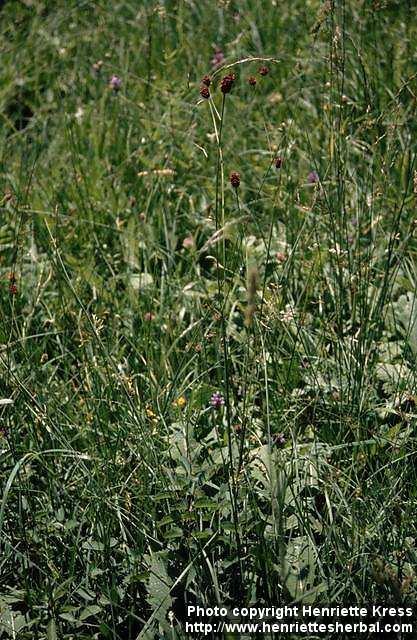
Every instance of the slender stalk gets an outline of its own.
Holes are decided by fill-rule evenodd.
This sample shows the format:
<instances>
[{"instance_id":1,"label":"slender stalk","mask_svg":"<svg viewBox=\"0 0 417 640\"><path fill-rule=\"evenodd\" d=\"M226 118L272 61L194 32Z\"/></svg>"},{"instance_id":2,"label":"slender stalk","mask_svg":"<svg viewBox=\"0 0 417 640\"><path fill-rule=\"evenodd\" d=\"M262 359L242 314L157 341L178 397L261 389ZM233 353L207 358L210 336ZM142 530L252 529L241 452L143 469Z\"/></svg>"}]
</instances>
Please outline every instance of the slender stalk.
<instances>
[{"instance_id":1,"label":"slender stalk","mask_svg":"<svg viewBox=\"0 0 417 640\"><path fill-rule=\"evenodd\" d=\"M226 293L225 289L226 255L225 237L222 241L222 259L223 279L220 275L219 258L219 247L217 242L216 247L217 282L221 327L221 335L224 377L224 385L226 416L227 439L229 463L227 471L233 517L233 521L239 560L240 585L239 592L242 593L243 585L242 548L239 530L239 520L237 504L237 488L234 467L232 443L232 432L230 402L230 377L228 344L225 311ZM222 150L222 134L224 126L224 120L226 96L223 94L220 116L220 124L217 128L213 106L210 99L211 114L215 131L218 153L216 174L215 219L216 232L219 232L219 222L223 230L225 223L224 172L224 162Z\"/></svg>"}]
</instances>

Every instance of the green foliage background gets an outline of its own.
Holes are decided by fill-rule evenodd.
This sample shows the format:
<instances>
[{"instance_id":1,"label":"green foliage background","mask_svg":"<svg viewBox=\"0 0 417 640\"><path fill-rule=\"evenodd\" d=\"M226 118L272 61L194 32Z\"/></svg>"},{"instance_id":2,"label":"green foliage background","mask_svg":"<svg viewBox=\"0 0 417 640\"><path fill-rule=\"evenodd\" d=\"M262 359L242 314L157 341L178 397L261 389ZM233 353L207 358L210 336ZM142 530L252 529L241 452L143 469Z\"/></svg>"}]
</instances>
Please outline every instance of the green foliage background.
<instances>
[{"instance_id":1,"label":"green foliage background","mask_svg":"<svg viewBox=\"0 0 417 640\"><path fill-rule=\"evenodd\" d=\"M415 603L416 528L416 192L416 9L413 2L382 0L113 1L8 0L1 7L0 129L0 397L11 402L1 404L0 474L3 491L0 509L0 638L97 639L181 638L186 604L376 602ZM211 71L216 46L238 77L223 111L218 82L225 71L215 70L211 101L199 99L200 79ZM209 406L212 393L219 391L226 403L218 412ZM239 171L242 184L236 193L227 182L230 171ZM122 79L121 91L113 92L107 83L114 73ZM264 78L257 71L262 63L271 70ZM249 75L258 77L255 88L246 82ZM315 184L307 178L314 170L320 178Z\"/></svg>"}]
</instances>

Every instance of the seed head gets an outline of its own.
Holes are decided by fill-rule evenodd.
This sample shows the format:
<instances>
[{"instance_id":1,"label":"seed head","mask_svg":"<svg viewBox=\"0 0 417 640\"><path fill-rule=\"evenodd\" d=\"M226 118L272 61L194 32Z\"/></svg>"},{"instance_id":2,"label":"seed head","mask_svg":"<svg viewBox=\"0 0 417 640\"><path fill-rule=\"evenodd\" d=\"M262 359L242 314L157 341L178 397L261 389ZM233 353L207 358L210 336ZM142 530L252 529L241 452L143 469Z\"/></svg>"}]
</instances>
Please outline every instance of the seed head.
<instances>
[{"instance_id":1,"label":"seed head","mask_svg":"<svg viewBox=\"0 0 417 640\"><path fill-rule=\"evenodd\" d=\"M109 83L109 87L114 91L116 92L120 90L122 83L122 82L121 78L116 75L113 75L110 80Z\"/></svg>"},{"instance_id":2,"label":"seed head","mask_svg":"<svg viewBox=\"0 0 417 640\"><path fill-rule=\"evenodd\" d=\"M220 88L221 90L224 95L230 93L231 90L236 79L236 78L235 74L229 74L225 76L224 76L222 80L221 81Z\"/></svg>"},{"instance_id":3,"label":"seed head","mask_svg":"<svg viewBox=\"0 0 417 640\"><path fill-rule=\"evenodd\" d=\"M223 396L220 392L215 392L211 397L210 401L211 407L217 410L219 410L225 404L225 400Z\"/></svg>"},{"instance_id":4,"label":"seed head","mask_svg":"<svg viewBox=\"0 0 417 640\"><path fill-rule=\"evenodd\" d=\"M209 75L205 75L202 79L201 83L207 87L209 87L211 84L211 77Z\"/></svg>"},{"instance_id":5,"label":"seed head","mask_svg":"<svg viewBox=\"0 0 417 640\"><path fill-rule=\"evenodd\" d=\"M248 81L249 85L254 86L257 84L257 80L256 80L255 76L250 76L249 78L248 76Z\"/></svg>"},{"instance_id":6,"label":"seed head","mask_svg":"<svg viewBox=\"0 0 417 640\"><path fill-rule=\"evenodd\" d=\"M268 75L269 71L269 68L266 66L261 66L258 71L261 76L265 76Z\"/></svg>"},{"instance_id":7,"label":"seed head","mask_svg":"<svg viewBox=\"0 0 417 640\"><path fill-rule=\"evenodd\" d=\"M205 99L209 99L210 97L210 92L207 86L203 85L202 85L200 89L200 96Z\"/></svg>"},{"instance_id":8,"label":"seed head","mask_svg":"<svg viewBox=\"0 0 417 640\"><path fill-rule=\"evenodd\" d=\"M237 172L232 172L230 175L230 182L233 188L237 189L240 185L240 174Z\"/></svg>"}]
</instances>

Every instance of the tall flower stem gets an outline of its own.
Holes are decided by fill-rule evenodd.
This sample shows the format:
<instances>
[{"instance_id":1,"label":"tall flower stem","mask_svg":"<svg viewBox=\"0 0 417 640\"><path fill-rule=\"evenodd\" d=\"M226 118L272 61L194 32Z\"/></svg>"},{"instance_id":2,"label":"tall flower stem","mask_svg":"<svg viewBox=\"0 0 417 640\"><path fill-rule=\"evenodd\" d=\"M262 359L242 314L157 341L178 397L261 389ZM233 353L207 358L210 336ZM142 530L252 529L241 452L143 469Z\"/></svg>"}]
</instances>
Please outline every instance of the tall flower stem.
<instances>
[{"instance_id":1,"label":"tall flower stem","mask_svg":"<svg viewBox=\"0 0 417 640\"><path fill-rule=\"evenodd\" d=\"M229 358L225 312L225 297L226 248L224 235L222 241L222 260L223 278L220 274L219 253L219 242L216 243L217 282L218 298L220 309L222 341L226 419L228 454L229 459L228 470L228 482L232 508L234 528L239 561L239 595L243 589L242 548L239 527L239 520L237 504L237 487L233 461L232 434L230 403L229 364ZM224 120L226 96L223 92L219 126L217 127L215 109L211 100L209 104L215 133L218 152L217 159L215 205L215 221L216 235L225 226L225 203L224 164L222 148L222 136Z\"/></svg>"}]
</instances>

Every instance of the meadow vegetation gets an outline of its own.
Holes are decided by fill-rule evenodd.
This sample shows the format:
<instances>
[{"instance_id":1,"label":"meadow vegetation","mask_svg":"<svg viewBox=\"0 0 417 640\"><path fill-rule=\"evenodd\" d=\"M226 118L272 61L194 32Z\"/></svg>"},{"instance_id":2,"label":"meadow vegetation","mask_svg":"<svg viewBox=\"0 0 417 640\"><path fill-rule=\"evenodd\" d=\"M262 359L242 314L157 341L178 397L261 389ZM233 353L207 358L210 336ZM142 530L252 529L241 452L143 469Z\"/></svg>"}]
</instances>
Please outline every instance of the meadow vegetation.
<instances>
[{"instance_id":1,"label":"meadow vegetation","mask_svg":"<svg viewBox=\"0 0 417 640\"><path fill-rule=\"evenodd\" d=\"M181 638L186 605L394 602L416 603L416 391L417 323L416 6L405 0L113 0L82 1L8 0L1 7L0 129L0 480L0 637L27 640ZM232 74L230 92L222 92L221 79Z\"/></svg>"}]
</instances>

